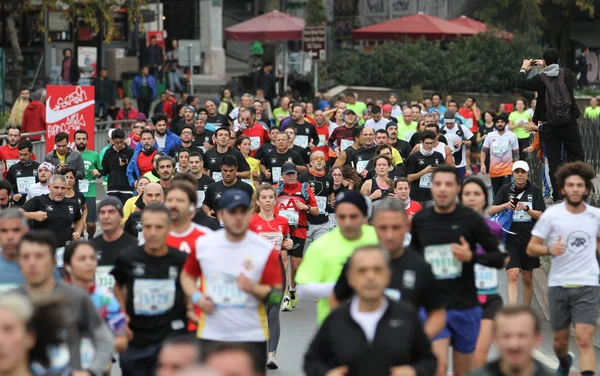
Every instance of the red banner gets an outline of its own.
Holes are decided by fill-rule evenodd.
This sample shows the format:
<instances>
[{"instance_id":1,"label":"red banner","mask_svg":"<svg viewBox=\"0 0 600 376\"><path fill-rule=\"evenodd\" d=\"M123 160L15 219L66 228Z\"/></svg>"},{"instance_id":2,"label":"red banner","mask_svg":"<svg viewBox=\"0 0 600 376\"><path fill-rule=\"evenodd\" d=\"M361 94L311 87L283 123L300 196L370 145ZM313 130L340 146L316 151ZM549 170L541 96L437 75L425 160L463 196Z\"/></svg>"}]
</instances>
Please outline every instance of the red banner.
<instances>
[{"instance_id":1,"label":"red banner","mask_svg":"<svg viewBox=\"0 0 600 376\"><path fill-rule=\"evenodd\" d=\"M63 86L49 85L47 87L46 120L47 124L46 131L46 154L54 149L54 139L57 133L61 132L65 132L69 134L69 146L74 150L74 133L78 130L85 130L88 134L88 149L94 150L95 114L95 91L93 86Z\"/></svg>"},{"instance_id":2,"label":"red banner","mask_svg":"<svg viewBox=\"0 0 600 376\"><path fill-rule=\"evenodd\" d=\"M165 44L164 33L163 31L147 31L146 34L146 42L148 47L150 44L150 37L155 36L157 40L157 45L159 45L163 50L164 52L165 48Z\"/></svg>"}]
</instances>

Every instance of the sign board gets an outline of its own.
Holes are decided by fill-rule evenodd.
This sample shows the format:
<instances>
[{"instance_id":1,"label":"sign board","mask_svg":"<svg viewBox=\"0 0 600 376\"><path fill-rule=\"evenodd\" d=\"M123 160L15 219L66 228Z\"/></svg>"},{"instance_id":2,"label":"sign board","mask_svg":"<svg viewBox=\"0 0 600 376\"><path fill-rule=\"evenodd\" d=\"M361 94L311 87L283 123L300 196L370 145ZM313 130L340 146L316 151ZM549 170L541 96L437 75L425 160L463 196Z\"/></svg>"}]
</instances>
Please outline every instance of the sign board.
<instances>
[{"instance_id":1,"label":"sign board","mask_svg":"<svg viewBox=\"0 0 600 376\"><path fill-rule=\"evenodd\" d=\"M311 55L313 61L325 61L327 57L326 54L326 47L327 31L325 26L319 26L315 27L305 27L302 34L303 50Z\"/></svg>"},{"instance_id":2,"label":"sign board","mask_svg":"<svg viewBox=\"0 0 600 376\"><path fill-rule=\"evenodd\" d=\"M179 40L178 50L179 60L178 62L180 66L189 67L190 65L195 66L201 66L202 64L201 44L200 40L185 40L181 39L183 40Z\"/></svg>"},{"instance_id":3,"label":"sign board","mask_svg":"<svg viewBox=\"0 0 600 376\"><path fill-rule=\"evenodd\" d=\"M152 36L156 37L157 41L157 45L159 45L163 50L164 52L165 48L165 44L164 31L147 31L146 34L146 46L150 46L150 40Z\"/></svg>"},{"instance_id":4,"label":"sign board","mask_svg":"<svg viewBox=\"0 0 600 376\"><path fill-rule=\"evenodd\" d=\"M54 149L54 139L57 133L61 132L65 132L69 134L69 146L74 150L74 133L78 130L85 130L88 135L88 148L93 150L94 146L95 118L95 88L92 86L68 86L48 85L46 88L47 94L46 117L46 154Z\"/></svg>"},{"instance_id":5,"label":"sign board","mask_svg":"<svg viewBox=\"0 0 600 376\"><path fill-rule=\"evenodd\" d=\"M78 66L81 72L80 78L95 78L97 75L97 70L98 48L91 46L78 46L77 50L77 54Z\"/></svg>"}]
</instances>

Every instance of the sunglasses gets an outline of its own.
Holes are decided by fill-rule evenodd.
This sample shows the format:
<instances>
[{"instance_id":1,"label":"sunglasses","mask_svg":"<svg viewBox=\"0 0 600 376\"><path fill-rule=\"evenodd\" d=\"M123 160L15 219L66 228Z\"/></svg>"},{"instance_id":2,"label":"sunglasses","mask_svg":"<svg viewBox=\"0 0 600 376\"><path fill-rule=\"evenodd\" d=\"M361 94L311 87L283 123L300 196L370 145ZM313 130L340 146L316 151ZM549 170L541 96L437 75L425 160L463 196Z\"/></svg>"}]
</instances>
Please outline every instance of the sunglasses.
<instances>
[{"instance_id":1,"label":"sunglasses","mask_svg":"<svg viewBox=\"0 0 600 376\"><path fill-rule=\"evenodd\" d=\"M325 161L325 157L315 157L311 159L314 161Z\"/></svg>"}]
</instances>

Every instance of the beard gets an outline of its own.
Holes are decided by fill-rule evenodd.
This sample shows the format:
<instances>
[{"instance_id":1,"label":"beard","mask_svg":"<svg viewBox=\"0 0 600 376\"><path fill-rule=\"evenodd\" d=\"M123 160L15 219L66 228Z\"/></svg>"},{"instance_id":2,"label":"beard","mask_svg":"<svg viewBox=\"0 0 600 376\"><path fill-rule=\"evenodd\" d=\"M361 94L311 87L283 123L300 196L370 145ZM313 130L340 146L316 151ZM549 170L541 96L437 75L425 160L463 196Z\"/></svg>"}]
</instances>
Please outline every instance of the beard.
<instances>
[{"instance_id":1,"label":"beard","mask_svg":"<svg viewBox=\"0 0 600 376\"><path fill-rule=\"evenodd\" d=\"M8 142L9 146L14 147L17 145L18 145L19 140L18 139L16 140L8 140Z\"/></svg>"},{"instance_id":2,"label":"beard","mask_svg":"<svg viewBox=\"0 0 600 376\"><path fill-rule=\"evenodd\" d=\"M76 144L76 147L78 151L83 151L87 148L87 144Z\"/></svg>"},{"instance_id":3,"label":"beard","mask_svg":"<svg viewBox=\"0 0 600 376\"><path fill-rule=\"evenodd\" d=\"M580 200L571 200L569 196L565 196L565 199L566 201L570 206L577 207L583 204L585 200L586 199L582 196L578 199Z\"/></svg>"},{"instance_id":4,"label":"beard","mask_svg":"<svg viewBox=\"0 0 600 376\"><path fill-rule=\"evenodd\" d=\"M156 134L157 134L162 137L163 136L166 134L166 130L164 131L162 131L156 130Z\"/></svg>"}]
</instances>

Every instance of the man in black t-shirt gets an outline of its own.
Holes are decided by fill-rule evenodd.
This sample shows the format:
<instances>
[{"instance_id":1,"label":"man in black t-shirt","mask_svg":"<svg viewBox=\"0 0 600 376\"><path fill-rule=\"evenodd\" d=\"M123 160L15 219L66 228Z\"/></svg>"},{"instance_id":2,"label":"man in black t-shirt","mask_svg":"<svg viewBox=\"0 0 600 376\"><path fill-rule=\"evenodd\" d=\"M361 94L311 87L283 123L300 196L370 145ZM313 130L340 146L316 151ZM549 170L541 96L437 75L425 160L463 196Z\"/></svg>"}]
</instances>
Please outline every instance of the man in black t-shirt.
<instances>
[{"instance_id":1,"label":"man in black t-shirt","mask_svg":"<svg viewBox=\"0 0 600 376\"><path fill-rule=\"evenodd\" d=\"M238 166L237 178L242 179L248 179L251 177L250 168L243 155L239 150L228 146L231 136L228 128L218 128L215 134L216 140L216 144L214 148L206 152L204 156L204 168L210 173L208 173L215 182L221 181L222 177L220 172L221 160L223 156L228 155L235 157L237 161L235 166Z\"/></svg>"},{"instance_id":2,"label":"man in black t-shirt","mask_svg":"<svg viewBox=\"0 0 600 376\"><path fill-rule=\"evenodd\" d=\"M241 190L247 193L251 198L253 194L253 188L248 184L240 180L236 177L237 169L237 161L235 157L226 154L221 160L221 170L222 180L210 185L206 191L204 200L202 206L202 211L207 215L213 218L217 218L216 213L219 208L218 205L221 197L225 191L233 189Z\"/></svg>"},{"instance_id":3,"label":"man in black t-shirt","mask_svg":"<svg viewBox=\"0 0 600 376\"><path fill-rule=\"evenodd\" d=\"M205 123L213 125L216 130L222 127L229 127L232 125L229 117L218 113L216 104L212 101L208 100L205 104L208 116Z\"/></svg>"},{"instance_id":4,"label":"man in black t-shirt","mask_svg":"<svg viewBox=\"0 0 600 376\"><path fill-rule=\"evenodd\" d=\"M289 136L285 133L281 132L277 136L275 140L276 149L270 153L266 154L260 161L260 166L261 172L264 177L264 182L272 184L277 183L281 178L281 168L285 162L291 162L295 164L299 172L306 172L308 169L300 155L294 151L289 149Z\"/></svg>"},{"instance_id":5,"label":"man in black t-shirt","mask_svg":"<svg viewBox=\"0 0 600 376\"><path fill-rule=\"evenodd\" d=\"M278 128L274 127L270 129L269 134L270 140L269 142L265 142L258 150L254 156L254 158L260 161L265 155L275 150L275 141L277 136L280 132Z\"/></svg>"},{"instance_id":6,"label":"man in black t-shirt","mask_svg":"<svg viewBox=\"0 0 600 376\"><path fill-rule=\"evenodd\" d=\"M305 110L300 103L295 103L291 109L290 118L282 121L282 127L284 131L289 128L293 129L296 135L293 143L300 148L305 150L308 157L314 147L319 144L319 137L315 127L312 124L305 120Z\"/></svg>"},{"instance_id":7,"label":"man in black t-shirt","mask_svg":"<svg viewBox=\"0 0 600 376\"><path fill-rule=\"evenodd\" d=\"M193 176L197 183L196 189L198 197L198 208L201 208L203 201L204 201L205 193L208 188L208 186L214 183L214 181L211 177L207 175L202 173L203 167L203 160L200 154L195 152L191 152L189 158L189 165L190 169L189 173Z\"/></svg>"},{"instance_id":8,"label":"man in black t-shirt","mask_svg":"<svg viewBox=\"0 0 600 376\"><path fill-rule=\"evenodd\" d=\"M287 127L283 132L288 135L289 140L288 145L289 150L296 152L303 160L305 164L310 163L310 158L311 148L302 148L296 144L296 130L291 127Z\"/></svg>"},{"instance_id":9,"label":"man in black t-shirt","mask_svg":"<svg viewBox=\"0 0 600 376\"><path fill-rule=\"evenodd\" d=\"M213 148L214 144L213 140L214 132L209 130L205 129L206 125L206 120L202 118L197 117L194 123L194 139L193 143L196 147L200 148L205 152Z\"/></svg>"},{"instance_id":10,"label":"man in black t-shirt","mask_svg":"<svg viewBox=\"0 0 600 376\"><path fill-rule=\"evenodd\" d=\"M96 285L112 289L114 285L114 280L110 274L110 272L114 266L117 258L120 254L138 245L137 239L123 230L121 223L123 216L123 206L119 200L113 197L107 197L100 202L98 206L98 219L102 230L102 234L94 238L91 242L95 246L98 263L96 270Z\"/></svg>"},{"instance_id":11,"label":"man in black t-shirt","mask_svg":"<svg viewBox=\"0 0 600 376\"><path fill-rule=\"evenodd\" d=\"M436 135L430 131L425 131L422 135L422 145L420 150L410 155L406 161L407 177L411 185L411 198L420 203L422 207L430 206L432 198L431 191L432 173L437 166L445 164L444 158L442 154L434 150L433 147L436 141Z\"/></svg>"},{"instance_id":12,"label":"man in black t-shirt","mask_svg":"<svg viewBox=\"0 0 600 376\"><path fill-rule=\"evenodd\" d=\"M28 140L20 141L17 147L18 149L19 162L15 163L9 168L5 178L12 185L13 200L16 204L21 206L25 203L28 189L32 185L38 182L37 174L40 163L32 160L32 143Z\"/></svg>"},{"instance_id":13,"label":"man in black t-shirt","mask_svg":"<svg viewBox=\"0 0 600 376\"><path fill-rule=\"evenodd\" d=\"M424 331L431 340L444 328L446 313L441 298L441 293L437 284L430 265L418 254L414 250L404 248L404 239L409 227L408 221L403 204L398 200L388 198L381 201L374 210L371 222L376 231L381 245L390 253L392 273L392 278L386 294L390 300L401 300L410 304L418 311L423 308L427 314L427 319L424 323ZM342 301L350 299L354 292L349 285L346 275L346 265L334 289L335 300Z\"/></svg>"},{"instance_id":14,"label":"man in black t-shirt","mask_svg":"<svg viewBox=\"0 0 600 376\"><path fill-rule=\"evenodd\" d=\"M64 175L52 175L49 185L50 193L45 195L37 196L26 202L22 209L25 213L26 218L33 221L32 226L33 230L45 229L50 231L55 234L57 251L56 250L57 267L63 267L64 246L70 241L79 239L81 233L85 224L81 216L80 206L75 198L71 199L65 197L67 189L67 181Z\"/></svg>"},{"instance_id":15,"label":"man in black t-shirt","mask_svg":"<svg viewBox=\"0 0 600 376\"><path fill-rule=\"evenodd\" d=\"M143 246L134 248L120 254L111 273L115 279L115 296L130 318L129 327L133 334L127 350L120 354L120 365L123 375L150 375L154 374L158 353L164 339L172 335L187 333L187 302L179 281L180 273L186 260L187 254L166 245L171 220L169 211L161 204L150 204L145 207L142 216L142 223L145 242Z\"/></svg>"}]
</instances>

